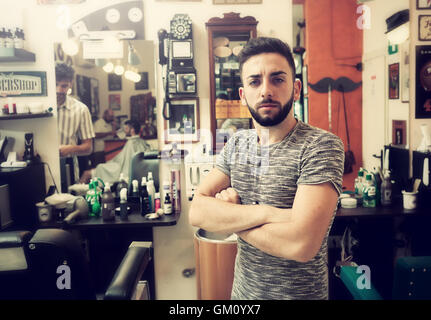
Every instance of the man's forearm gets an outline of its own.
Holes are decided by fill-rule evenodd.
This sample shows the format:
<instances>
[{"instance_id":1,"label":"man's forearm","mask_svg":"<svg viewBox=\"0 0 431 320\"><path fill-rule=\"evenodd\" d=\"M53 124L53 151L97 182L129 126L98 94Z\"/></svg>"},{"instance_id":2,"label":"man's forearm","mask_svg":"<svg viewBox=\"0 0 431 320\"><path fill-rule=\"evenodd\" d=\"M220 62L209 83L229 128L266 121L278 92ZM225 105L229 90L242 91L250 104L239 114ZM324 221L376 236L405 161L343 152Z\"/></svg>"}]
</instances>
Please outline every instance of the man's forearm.
<instances>
[{"instance_id":1,"label":"man's forearm","mask_svg":"<svg viewBox=\"0 0 431 320\"><path fill-rule=\"evenodd\" d=\"M264 252L274 256L280 257L291 260L302 262L308 261L311 257L308 250L305 250L301 235L301 231L295 226L293 221L289 221L285 222L280 222L270 223L247 230L236 233L239 237L248 243Z\"/></svg>"},{"instance_id":2,"label":"man's forearm","mask_svg":"<svg viewBox=\"0 0 431 320\"><path fill-rule=\"evenodd\" d=\"M74 155L78 156L83 155L87 155L91 154L92 150L92 141L91 139L88 141L84 141L82 144L78 145L61 145L60 148L60 156L64 157L69 156L74 156Z\"/></svg>"},{"instance_id":3,"label":"man's forearm","mask_svg":"<svg viewBox=\"0 0 431 320\"><path fill-rule=\"evenodd\" d=\"M289 209L280 209L264 205L248 205L236 204L217 199L213 197L200 195L196 195L190 209L190 223L195 226L211 232L238 232L259 226L269 222L286 221L289 219Z\"/></svg>"},{"instance_id":4,"label":"man's forearm","mask_svg":"<svg viewBox=\"0 0 431 320\"><path fill-rule=\"evenodd\" d=\"M104 138L110 136L114 136L115 134L115 132L96 132L95 135L95 137L99 139L100 138Z\"/></svg>"}]
</instances>

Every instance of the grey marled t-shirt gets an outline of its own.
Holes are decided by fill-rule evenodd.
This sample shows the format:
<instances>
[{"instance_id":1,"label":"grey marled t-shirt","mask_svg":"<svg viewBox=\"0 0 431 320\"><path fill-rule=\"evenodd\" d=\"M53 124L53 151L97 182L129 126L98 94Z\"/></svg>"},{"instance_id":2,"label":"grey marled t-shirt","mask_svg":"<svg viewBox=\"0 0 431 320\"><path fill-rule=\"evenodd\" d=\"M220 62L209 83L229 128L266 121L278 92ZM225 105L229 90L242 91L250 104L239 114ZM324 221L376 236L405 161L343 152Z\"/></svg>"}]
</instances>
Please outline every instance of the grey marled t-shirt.
<instances>
[{"instance_id":1,"label":"grey marled t-shirt","mask_svg":"<svg viewBox=\"0 0 431 320\"><path fill-rule=\"evenodd\" d=\"M227 143L217 159L217 167L230 177L231 185L238 193L243 204L251 204L255 202L281 208L291 208L293 203L298 184L316 184L331 182L337 192L341 194L344 157L344 149L342 141L334 134L298 121L296 125L281 142L267 146L259 146L255 129L238 131ZM235 273L231 299L328 299L327 237L335 215L335 211L331 222L318 254L311 261L303 263L273 256L266 253L238 238L238 251L235 264Z\"/></svg>"}]
</instances>

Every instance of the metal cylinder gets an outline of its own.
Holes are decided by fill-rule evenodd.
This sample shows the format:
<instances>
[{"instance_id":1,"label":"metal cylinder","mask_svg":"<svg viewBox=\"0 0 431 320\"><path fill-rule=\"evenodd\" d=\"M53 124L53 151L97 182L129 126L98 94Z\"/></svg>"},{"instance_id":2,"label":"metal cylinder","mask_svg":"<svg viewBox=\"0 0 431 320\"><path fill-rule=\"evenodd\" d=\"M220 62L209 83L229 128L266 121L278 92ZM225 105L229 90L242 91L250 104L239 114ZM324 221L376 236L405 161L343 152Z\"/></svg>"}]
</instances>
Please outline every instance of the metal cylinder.
<instances>
[{"instance_id":1,"label":"metal cylinder","mask_svg":"<svg viewBox=\"0 0 431 320\"><path fill-rule=\"evenodd\" d=\"M194 244L196 264L197 296L198 300L230 300L231 294L233 280L235 260L237 251L237 244L236 235L213 233L200 229L196 231L194 238Z\"/></svg>"}]
</instances>

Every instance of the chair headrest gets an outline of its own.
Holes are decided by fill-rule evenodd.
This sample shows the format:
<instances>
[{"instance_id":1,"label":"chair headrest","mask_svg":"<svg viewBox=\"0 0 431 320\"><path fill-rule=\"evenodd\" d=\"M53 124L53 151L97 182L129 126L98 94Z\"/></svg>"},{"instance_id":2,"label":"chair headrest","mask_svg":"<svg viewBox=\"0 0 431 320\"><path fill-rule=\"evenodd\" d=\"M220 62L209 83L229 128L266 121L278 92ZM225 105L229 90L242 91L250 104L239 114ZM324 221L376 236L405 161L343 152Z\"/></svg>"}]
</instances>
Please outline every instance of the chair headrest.
<instances>
[{"instance_id":1,"label":"chair headrest","mask_svg":"<svg viewBox=\"0 0 431 320\"><path fill-rule=\"evenodd\" d=\"M8 232L0 232L0 248L4 248L19 247L24 246L28 242L32 235L32 232L28 231L12 231Z\"/></svg>"}]
</instances>

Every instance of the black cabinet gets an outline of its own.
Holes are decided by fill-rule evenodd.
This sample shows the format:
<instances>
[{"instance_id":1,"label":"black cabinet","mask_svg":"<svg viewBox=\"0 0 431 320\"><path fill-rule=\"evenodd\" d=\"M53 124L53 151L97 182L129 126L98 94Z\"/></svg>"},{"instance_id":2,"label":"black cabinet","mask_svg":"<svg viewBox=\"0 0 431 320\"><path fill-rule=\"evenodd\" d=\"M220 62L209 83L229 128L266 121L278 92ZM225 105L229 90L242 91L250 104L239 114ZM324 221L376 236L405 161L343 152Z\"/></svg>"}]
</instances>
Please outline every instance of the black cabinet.
<instances>
[{"instance_id":1,"label":"black cabinet","mask_svg":"<svg viewBox=\"0 0 431 320\"><path fill-rule=\"evenodd\" d=\"M33 229L37 227L38 223L38 216L35 204L44 200L46 192L44 165L42 164L36 164L22 168L0 168L0 185L8 185L11 216L13 221L13 229Z\"/></svg>"}]
</instances>

